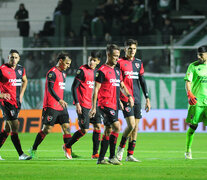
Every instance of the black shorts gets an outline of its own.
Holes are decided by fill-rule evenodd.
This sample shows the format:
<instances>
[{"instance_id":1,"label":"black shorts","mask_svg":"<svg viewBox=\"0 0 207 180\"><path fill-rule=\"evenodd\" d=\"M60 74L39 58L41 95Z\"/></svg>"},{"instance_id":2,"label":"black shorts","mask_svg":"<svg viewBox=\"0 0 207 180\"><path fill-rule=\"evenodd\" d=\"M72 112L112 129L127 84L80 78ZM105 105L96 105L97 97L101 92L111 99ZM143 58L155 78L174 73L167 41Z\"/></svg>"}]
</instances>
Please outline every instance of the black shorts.
<instances>
[{"instance_id":1,"label":"black shorts","mask_svg":"<svg viewBox=\"0 0 207 180\"><path fill-rule=\"evenodd\" d=\"M77 112L78 116L78 120L79 126L81 129L89 129L89 122L90 118L89 117L89 111L91 110L81 106L82 110L82 114L78 114Z\"/></svg>"},{"instance_id":2,"label":"black shorts","mask_svg":"<svg viewBox=\"0 0 207 180\"><path fill-rule=\"evenodd\" d=\"M118 110L114 110L114 109L108 107L104 107L104 108L99 107L100 112L103 117L103 121L105 126L109 126L115 122L118 121Z\"/></svg>"},{"instance_id":3,"label":"black shorts","mask_svg":"<svg viewBox=\"0 0 207 180\"><path fill-rule=\"evenodd\" d=\"M18 117L19 112L21 108L21 104L19 101L18 105L18 108L17 108L13 105L7 102L6 103L5 101L3 106L2 103L0 103L1 105L2 112L3 116L3 120L9 120L13 121L11 120L16 120Z\"/></svg>"},{"instance_id":4,"label":"black shorts","mask_svg":"<svg viewBox=\"0 0 207 180\"><path fill-rule=\"evenodd\" d=\"M61 125L65 123L69 123L69 116L68 112L66 108L65 109L61 111L55 110L51 108L48 107L42 110L42 120L43 124L47 125L54 126L54 124L59 124Z\"/></svg>"},{"instance_id":5,"label":"black shorts","mask_svg":"<svg viewBox=\"0 0 207 180\"><path fill-rule=\"evenodd\" d=\"M97 106L96 111L95 117L91 118L90 119L90 123L95 124L96 124L100 123L101 125L103 117L102 116L100 112L98 107Z\"/></svg>"},{"instance_id":6,"label":"black shorts","mask_svg":"<svg viewBox=\"0 0 207 180\"><path fill-rule=\"evenodd\" d=\"M135 105L131 108L130 104L127 102L122 101L124 108L124 110L122 110L125 118L132 116L135 116L136 119L141 119L142 117L141 108L141 104L133 104Z\"/></svg>"}]
</instances>

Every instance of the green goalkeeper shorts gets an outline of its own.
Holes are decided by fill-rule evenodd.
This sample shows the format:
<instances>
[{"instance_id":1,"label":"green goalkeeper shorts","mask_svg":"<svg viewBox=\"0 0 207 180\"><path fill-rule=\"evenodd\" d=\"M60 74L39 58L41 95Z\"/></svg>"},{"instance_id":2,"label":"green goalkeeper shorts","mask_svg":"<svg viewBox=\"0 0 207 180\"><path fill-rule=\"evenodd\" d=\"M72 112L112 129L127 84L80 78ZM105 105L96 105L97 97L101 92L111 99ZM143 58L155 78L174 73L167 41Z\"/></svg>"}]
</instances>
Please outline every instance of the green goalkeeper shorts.
<instances>
[{"instance_id":1,"label":"green goalkeeper shorts","mask_svg":"<svg viewBox=\"0 0 207 180\"><path fill-rule=\"evenodd\" d=\"M189 106L188 110L188 114L186 119L186 123L194 124L198 124L200 122L204 122L205 126L207 126L207 106L199 106L193 105L195 106Z\"/></svg>"}]
</instances>

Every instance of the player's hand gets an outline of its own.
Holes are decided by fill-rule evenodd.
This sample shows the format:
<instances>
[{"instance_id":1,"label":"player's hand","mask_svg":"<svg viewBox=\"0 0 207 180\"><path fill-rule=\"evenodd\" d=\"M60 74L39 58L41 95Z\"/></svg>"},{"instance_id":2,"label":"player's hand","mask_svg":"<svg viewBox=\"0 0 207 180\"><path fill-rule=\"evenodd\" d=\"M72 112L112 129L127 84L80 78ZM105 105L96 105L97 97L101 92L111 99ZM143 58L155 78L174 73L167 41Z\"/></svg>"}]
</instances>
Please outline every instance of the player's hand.
<instances>
[{"instance_id":1,"label":"player's hand","mask_svg":"<svg viewBox=\"0 0 207 180\"><path fill-rule=\"evenodd\" d=\"M20 94L20 103L22 103L23 99L23 95Z\"/></svg>"},{"instance_id":2,"label":"player's hand","mask_svg":"<svg viewBox=\"0 0 207 180\"><path fill-rule=\"evenodd\" d=\"M151 108L151 106L149 98L146 99L145 110L147 112L149 112Z\"/></svg>"},{"instance_id":3,"label":"player's hand","mask_svg":"<svg viewBox=\"0 0 207 180\"><path fill-rule=\"evenodd\" d=\"M96 112L96 108L92 108L89 113L89 117L91 118L95 117Z\"/></svg>"},{"instance_id":4,"label":"player's hand","mask_svg":"<svg viewBox=\"0 0 207 180\"><path fill-rule=\"evenodd\" d=\"M76 110L78 114L82 114L82 109L79 103L75 104L76 106Z\"/></svg>"},{"instance_id":5,"label":"player's hand","mask_svg":"<svg viewBox=\"0 0 207 180\"><path fill-rule=\"evenodd\" d=\"M133 96L129 96L128 101L129 102L131 107L135 106L134 105L134 101L132 97Z\"/></svg>"},{"instance_id":6,"label":"player's hand","mask_svg":"<svg viewBox=\"0 0 207 180\"><path fill-rule=\"evenodd\" d=\"M6 93L1 93L0 96L1 99L10 100L11 97L10 94Z\"/></svg>"},{"instance_id":7,"label":"player's hand","mask_svg":"<svg viewBox=\"0 0 207 180\"><path fill-rule=\"evenodd\" d=\"M120 100L120 104L121 110L124 110L124 106L122 102Z\"/></svg>"},{"instance_id":8,"label":"player's hand","mask_svg":"<svg viewBox=\"0 0 207 180\"><path fill-rule=\"evenodd\" d=\"M197 98L193 95L191 91L188 91L187 93L188 101L190 105L195 105L197 102Z\"/></svg>"},{"instance_id":9,"label":"player's hand","mask_svg":"<svg viewBox=\"0 0 207 180\"><path fill-rule=\"evenodd\" d=\"M63 100L61 98L59 101L59 105L60 104L62 108L66 108L68 104Z\"/></svg>"}]
</instances>

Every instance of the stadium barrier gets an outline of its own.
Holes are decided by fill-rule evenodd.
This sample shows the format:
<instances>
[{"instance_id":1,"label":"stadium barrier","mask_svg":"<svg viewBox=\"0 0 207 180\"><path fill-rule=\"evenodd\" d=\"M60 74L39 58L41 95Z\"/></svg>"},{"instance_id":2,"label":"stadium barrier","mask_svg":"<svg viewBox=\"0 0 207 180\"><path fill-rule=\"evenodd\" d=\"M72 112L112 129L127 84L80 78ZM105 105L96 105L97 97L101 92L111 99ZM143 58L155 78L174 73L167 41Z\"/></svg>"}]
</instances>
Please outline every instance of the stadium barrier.
<instances>
[{"instance_id":1,"label":"stadium barrier","mask_svg":"<svg viewBox=\"0 0 207 180\"><path fill-rule=\"evenodd\" d=\"M156 109L158 110L153 109L148 113L147 114L144 110L143 113L143 117L140 121L139 126L139 132L185 132L187 129L187 124L185 123L185 119L187 115L187 110L174 110ZM19 116L19 132L26 133L37 133L41 129L42 123L41 118L42 114L42 110L21 110ZM79 129L78 123L77 116L75 109L68 109L69 114L70 118L71 133L73 133L77 130ZM126 126L127 125L125 120L121 111L119 111L119 120L121 124L121 131L122 133ZM204 123L200 123L197 132L206 132L206 127L202 124ZM61 128L59 125L55 125L53 129L52 128L52 132L61 132ZM0 128L4 127L3 126L2 116L0 113ZM92 125L90 125L89 133L90 132L92 132ZM102 133L104 129L104 128L103 124L102 127Z\"/></svg>"}]
</instances>

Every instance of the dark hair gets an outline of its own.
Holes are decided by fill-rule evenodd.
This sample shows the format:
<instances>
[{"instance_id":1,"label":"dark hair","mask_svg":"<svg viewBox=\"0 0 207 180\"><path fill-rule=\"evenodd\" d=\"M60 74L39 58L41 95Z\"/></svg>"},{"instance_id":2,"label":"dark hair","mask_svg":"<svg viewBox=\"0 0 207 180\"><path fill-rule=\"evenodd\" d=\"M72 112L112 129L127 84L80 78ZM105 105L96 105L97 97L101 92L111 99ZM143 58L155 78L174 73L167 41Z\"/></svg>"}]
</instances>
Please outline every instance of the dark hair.
<instances>
[{"instance_id":1,"label":"dark hair","mask_svg":"<svg viewBox=\"0 0 207 180\"><path fill-rule=\"evenodd\" d=\"M130 45L135 44L137 47L138 43L137 40L131 39L129 39L124 42L124 46L132 46Z\"/></svg>"},{"instance_id":2,"label":"dark hair","mask_svg":"<svg viewBox=\"0 0 207 180\"><path fill-rule=\"evenodd\" d=\"M106 51L110 53L111 55L115 49L116 50L120 51L120 47L118 45L114 44L108 44L107 47Z\"/></svg>"},{"instance_id":3,"label":"dark hair","mask_svg":"<svg viewBox=\"0 0 207 180\"><path fill-rule=\"evenodd\" d=\"M20 55L18 51L14 49L11 49L9 53L11 55L13 53L18 53L16 54Z\"/></svg>"},{"instance_id":4,"label":"dark hair","mask_svg":"<svg viewBox=\"0 0 207 180\"><path fill-rule=\"evenodd\" d=\"M71 59L68 53L64 52L60 52L57 56L57 61L59 61L61 59L64 61L68 56L70 60Z\"/></svg>"},{"instance_id":5,"label":"dark hair","mask_svg":"<svg viewBox=\"0 0 207 180\"><path fill-rule=\"evenodd\" d=\"M96 58L101 59L102 53L99 51L91 51L90 55L92 58Z\"/></svg>"},{"instance_id":6,"label":"dark hair","mask_svg":"<svg viewBox=\"0 0 207 180\"><path fill-rule=\"evenodd\" d=\"M203 53L207 52L207 45L202 45L204 46L200 46L197 51L199 53Z\"/></svg>"}]
</instances>

